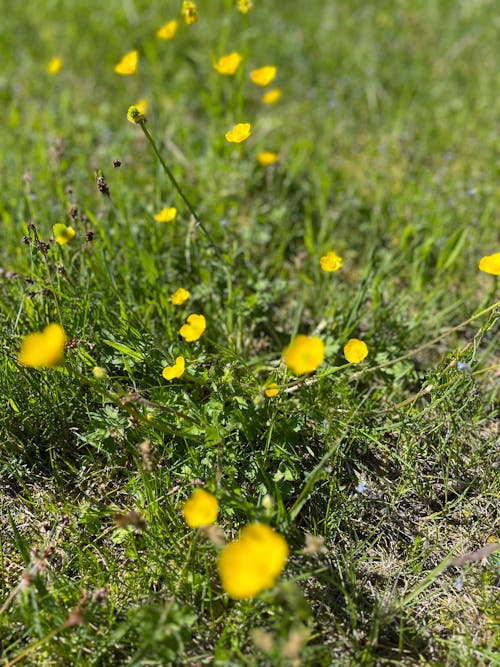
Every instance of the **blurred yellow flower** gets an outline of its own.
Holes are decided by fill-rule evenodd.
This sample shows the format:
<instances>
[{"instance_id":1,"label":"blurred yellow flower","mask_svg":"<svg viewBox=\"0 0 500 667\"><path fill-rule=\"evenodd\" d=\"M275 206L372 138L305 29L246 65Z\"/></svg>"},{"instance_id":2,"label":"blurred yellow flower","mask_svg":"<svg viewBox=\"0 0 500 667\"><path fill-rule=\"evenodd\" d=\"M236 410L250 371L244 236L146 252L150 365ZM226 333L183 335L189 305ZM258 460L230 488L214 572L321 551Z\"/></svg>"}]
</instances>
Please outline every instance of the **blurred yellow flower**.
<instances>
[{"instance_id":1,"label":"blurred yellow flower","mask_svg":"<svg viewBox=\"0 0 500 667\"><path fill-rule=\"evenodd\" d=\"M166 40L170 40L174 38L176 34L178 27L178 21L174 19L169 21L162 26L157 30L156 35L159 39Z\"/></svg>"},{"instance_id":2,"label":"blurred yellow flower","mask_svg":"<svg viewBox=\"0 0 500 667\"><path fill-rule=\"evenodd\" d=\"M133 105L128 108L127 115L127 119L132 123L141 123L146 120L144 110L145 106L143 104L142 108L138 105Z\"/></svg>"},{"instance_id":3,"label":"blurred yellow flower","mask_svg":"<svg viewBox=\"0 0 500 667\"><path fill-rule=\"evenodd\" d=\"M277 384L275 383L270 383L265 390L265 395L270 398L274 397L279 394L279 388Z\"/></svg>"},{"instance_id":4,"label":"blurred yellow flower","mask_svg":"<svg viewBox=\"0 0 500 667\"><path fill-rule=\"evenodd\" d=\"M320 262L321 269L326 272L334 272L338 270L342 267L343 263L343 259L334 252L332 251L326 254L325 256L321 257Z\"/></svg>"},{"instance_id":5,"label":"blurred yellow flower","mask_svg":"<svg viewBox=\"0 0 500 667\"><path fill-rule=\"evenodd\" d=\"M239 11L244 14L248 13L253 6L253 4L251 0L237 0L236 4Z\"/></svg>"},{"instance_id":6,"label":"blurred yellow flower","mask_svg":"<svg viewBox=\"0 0 500 667\"><path fill-rule=\"evenodd\" d=\"M234 75L236 72L242 60L242 56L237 52L235 51L231 53L223 56L217 61L212 66L220 73L226 75Z\"/></svg>"},{"instance_id":7,"label":"blurred yellow flower","mask_svg":"<svg viewBox=\"0 0 500 667\"><path fill-rule=\"evenodd\" d=\"M96 379L100 380L105 379L108 375L106 369L102 367L98 366L94 366L92 370L93 375Z\"/></svg>"},{"instance_id":8,"label":"blurred yellow flower","mask_svg":"<svg viewBox=\"0 0 500 667\"><path fill-rule=\"evenodd\" d=\"M124 55L119 63L115 66L114 71L119 74L124 75L130 75L135 74L137 70L138 58L138 51L134 50Z\"/></svg>"},{"instance_id":9,"label":"blurred yellow flower","mask_svg":"<svg viewBox=\"0 0 500 667\"><path fill-rule=\"evenodd\" d=\"M181 13L184 18L187 25L193 24L197 21L199 17L196 5L195 3L188 0L184 0L182 4Z\"/></svg>"},{"instance_id":10,"label":"blurred yellow flower","mask_svg":"<svg viewBox=\"0 0 500 667\"><path fill-rule=\"evenodd\" d=\"M63 64L63 60L59 57L53 57L49 62L47 66L47 70L49 74L54 75L58 73L61 69Z\"/></svg>"},{"instance_id":11,"label":"blurred yellow flower","mask_svg":"<svg viewBox=\"0 0 500 667\"><path fill-rule=\"evenodd\" d=\"M251 125L248 123L239 123L234 126L232 130L228 131L225 135L225 137L228 142L237 143L243 142L245 140L250 136L251 132Z\"/></svg>"},{"instance_id":12,"label":"blurred yellow flower","mask_svg":"<svg viewBox=\"0 0 500 667\"><path fill-rule=\"evenodd\" d=\"M275 104L280 98L282 94L282 90L277 88L267 91L262 97L262 103L270 105Z\"/></svg>"},{"instance_id":13,"label":"blurred yellow flower","mask_svg":"<svg viewBox=\"0 0 500 667\"><path fill-rule=\"evenodd\" d=\"M166 380L171 380L176 378L180 378L183 374L185 369L185 360L183 356L177 357L174 365L165 367L163 368L162 375Z\"/></svg>"},{"instance_id":14,"label":"blurred yellow flower","mask_svg":"<svg viewBox=\"0 0 500 667\"><path fill-rule=\"evenodd\" d=\"M368 348L366 344L362 341L358 339L354 338L348 341L343 350L345 357L349 363L359 363L367 357L368 353Z\"/></svg>"},{"instance_id":15,"label":"blurred yellow flower","mask_svg":"<svg viewBox=\"0 0 500 667\"><path fill-rule=\"evenodd\" d=\"M231 542L221 551L218 562L218 567L222 585L227 594L234 599L241 599L254 597L264 590L272 587L284 568L289 554L288 544L284 538L267 525L254 523L245 526L242 530L238 539Z\"/></svg>"},{"instance_id":16,"label":"blurred yellow flower","mask_svg":"<svg viewBox=\"0 0 500 667\"><path fill-rule=\"evenodd\" d=\"M489 256L485 256L481 258L478 268L482 271L496 276L500 275L500 253L496 253Z\"/></svg>"},{"instance_id":17,"label":"blurred yellow flower","mask_svg":"<svg viewBox=\"0 0 500 667\"><path fill-rule=\"evenodd\" d=\"M165 208L161 209L158 213L154 215L155 220L159 222L164 222L166 223L171 222L175 219L177 214L177 210L174 206L170 208Z\"/></svg>"},{"instance_id":18,"label":"blurred yellow flower","mask_svg":"<svg viewBox=\"0 0 500 667\"><path fill-rule=\"evenodd\" d=\"M179 306L189 299L190 295L189 291L183 288L179 288L171 295L171 303L175 306Z\"/></svg>"},{"instance_id":19,"label":"blurred yellow flower","mask_svg":"<svg viewBox=\"0 0 500 667\"><path fill-rule=\"evenodd\" d=\"M279 155L274 152L264 151L257 154L257 160L259 164L265 167L270 166L276 163L279 159Z\"/></svg>"},{"instance_id":20,"label":"blurred yellow flower","mask_svg":"<svg viewBox=\"0 0 500 667\"><path fill-rule=\"evenodd\" d=\"M24 338L18 357L18 361L22 364L29 367L38 368L51 367L59 364L63 361L66 338L64 330L59 324L51 323L41 332L31 333Z\"/></svg>"},{"instance_id":21,"label":"blurred yellow flower","mask_svg":"<svg viewBox=\"0 0 500 667\"><path fill-rule=\"evenodd\" d=\"M206 329L206 320L203 315L195 314L190 314L187 319L187 323L181 327L179 333L187 342L197 341Z\"/></svg>"},{"instance_id":22,"label":"blurred yellow flower","mask_svg":"<svg viewBox=\"0 0 500 667\"><path fill-rule=\"evenodd\" d=\"M310 337L303 335L297 335L286 349L283 356L286 366L296 374L300 375L314 371L324 361L324 342L319 338L314 336Z\"/></svg>"},{"instance_id":23,"label":"blurred yellow flower","mask_svg":"<svg viewBox=\"0 0 500 667\"><path fill-rule=\"evenodd\" d=\"M194 491L190 499L184 503L182 510L185 520L189 527L195 528L212 524L216 521L218 513L218 502L216 497L203 489L200 488Z\"/></svg>"},{"instance_id":24,"label":"blurred yellow flower","mask_svg":"<svg viewBox=\"0 0 500 667\"><path fill-rule=\"evenodd\" d=\"M265 66L254 70L250 74L250 78L252 82L260 86L264 87L268 85L273 81L275 77L278 69L274 66Z\"/></svg>"},{"instance_id":25,"label":"blurred yellow flower","mask_svg":"<svg viewBox=\"0 0 500 667\"><path fill-rule=\"evenodd\" d=\"M73 239L76 233L74 228L61 223L57 223L53 225L53 232L55 241L60 245L64 245Z\"/></svg>"}]
</instances>

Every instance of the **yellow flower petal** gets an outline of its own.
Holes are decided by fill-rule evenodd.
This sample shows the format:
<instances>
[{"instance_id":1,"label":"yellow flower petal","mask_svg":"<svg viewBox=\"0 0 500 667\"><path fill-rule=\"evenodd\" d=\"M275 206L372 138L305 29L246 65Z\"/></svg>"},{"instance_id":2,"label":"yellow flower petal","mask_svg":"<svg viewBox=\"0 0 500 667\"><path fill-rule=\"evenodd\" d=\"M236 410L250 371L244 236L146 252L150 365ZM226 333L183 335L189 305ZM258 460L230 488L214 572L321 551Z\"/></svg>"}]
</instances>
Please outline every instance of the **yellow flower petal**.
<instances>
[{"instance_id":1,"label":"yellow flower petal","mask_svg":"<svg viewBox=\"0 0 500 667\"><path fill-rule=\"evenodd\" d=\"M276 103L280 98L282 94L282 93L281 89L272 89L265 93L262 97L262 102L265 104L271 105Z\"/></svg>"},{"instance_id":2,"label":"yellow flower petal","mask_svg":"<svg viewBox=\"0 0 500 667\"><path fill-rule=\"evenodd\" d=\"M285 351L283 356L286 366L296 374L300 375L314 371L324 361L324 343L320 338L312 336L298 335L292 341Z\"/></svg>"},{"instance_id":3,"label":"yellow flower petal","mask_svg":"<svg viewBox=\"0 0 500 667\"><path fill-rule=\"evenodd\" d=\"M18 357L18 361L22 364L29 367L38 368L51 367L59 364L63 361L66 338L65 332L59 324L51 323L42 332L30 334L24 338Z\"/></svg>"},{"instance_id":4,"label":"yellow flower petal","mask_svg":"<svg viewBox=\"0 0 500 667\"><path fill-rule=\"evenodd\" d=\"M166 40L170 40L174 38L177 32L178 26L178 20L171 20L166 23L157 30L156 35L159 39Z\"/></svg>"},{"instance_id":5,"label":"yellow flower petal","mask_svg":"<svg viewBox=\"0 0 500 667\"><path fill-rule=\"evenodd\" d=\"M334 272L338 270L342 267L343 263L343 259L334 252L332 251L323 256L320 260L320 265L323 271L328 272Z\"/></svg>"},{"instance_id":6,"label":"yellow flower petal","mask_svg":"<svg viewBox=\"0 0 500 667\"><path fill-rule=\"evenodd\" d=\"M65 225L61 223L56 223L58 224L53 225L53 232L55 241L60 245L64 245L73 239L76 233L74 228Z\"/></svg>"},{"instance_id":7,"label":"yellow flower petal","mask_svg":"<svg viewBox=\"0 0 500 667\"><path fill-rule=\"evenodd\" d=\"M353 364L359 363L367 357L368 353L368 348L366 344L362 341L358 339L354 338L350 339L344 347L344 355L348 362Z\"/></svg>"},{"instance_id":8,"label":"yellow flower petal","mask_svg":"<svg viewBox=\"0 0 500 667\"><path fill-rule=\"evenodd\" d=\"M265 390L265 395L270 398L274 397L279 394L279 388L277 384L275 383L270 383Z\"/></svg>"},{"instance_id":9,"label":"yellow flower petal","mask_svg":"<svg viewBox=\"0 0 500 667\"><path fill-rule=\"evenodd\" d=\"M482 271L496 276L500 275L500 253L496 253L489 256L485 256L481 258L478 268Z\"/></svg>"},{"instance_id":10,"label":"yellow flower petal","mask_svg":"<svg viewBox=\"0 0 500 667\"><path fill-rule=\"evenodd\" d=\"M154 215L155 220L159 222L167 222L165 223L171 222L175 219L177 214L177 210L174 206L170 208L164 208L158 213Z\"/></svg>"},{"instance_id":11,"label":"yellow flower petal","mask_svg":"<svg viewBox=\"0 0 500 667\"><path fill-rule=\"evenodd\" d=\"M124 55L119 63L115 66L114 71L119 74L124 75L130 75L135 74L137 70L138 60L138 51L134 50Z\"/></svg>"},{"instance_id":12,"label":"yellow flower petal","mask_svg":"<svg viewBox=\"0 0 500 667\"><path fill-rule=\"evenodd\" d=\"M47 66L47 70L49 74L54 75L58 73L61 70L63 63L62 59L59 57L53 57L49 62Z\"/></svg>"},{"instance_id":13,"label":"yellow flower petal","mask_svg":"<svg viewBox=\"0 0 500 667\"><path fill-rule=\"evenodd\" d=\"M279 156L276 152L264 151L257 154L257 160L261 166L267 167L275 164L279 160Z\"/></svg>"},{"instance_id":14,"label":"yellow flower petal","mask_svg":"<svg viewBox=\"0 0 500 667\"><path fill-rule=\"evenodd\" d=\"M242 60L242 56L236 51L229 54L222 56L218 61L213 64L214 69L215 69L220 73L226 75L234 75L236 72Z\"/></svg>"},{"instance_id":15,"label":"yellow flower petal","mask_svg":"<svg viewBox=\"0 0 500 667\"><path fill-rule=\"evenodd\" d=\"M191 497L183 506L182 511L186 522L191 528L195 528L212 524L216 521L218 513L218 503L217 498L202 488L195 490Z\"/></svg>"},{"instance_id":16,"label":"yellow flower petal","mask_svg":"<svg viewBox=\"0 0 500 667\"><path fill-rule=\"evenodd\" d=\"M197 21L199 17L196 5L195 3L188 0L184 0L182 4L181 13L184 18L187 25L193 24Z\"/></svg>"},{"instance_id":17,"label":"yellow flower petal","mask_svg":"<svg viewBox=\"0 0 500 667\"><path fill-rule=\"evenodd\" d=\"M253 70L250 74L250 78L252 82L260 86L264 87L268 85L273 81L276 75L277 71L277 67L273 66L266 66Z\"/></svg>"},{"instance_id":18,"label":"yellow flower petal","mask_svg":"<svg viewBox=\"0 0 500 667\"><path fill-rule=\"evenodd\" d=\"M179 306L189 299L190 295L189 291L183 288L179 288L171 295L171 303L175 306Z\"/></svg>"},{"instance_id":19,"label":"yellow flower petal","mask_svg":"<svg viewBox=\"0 0 500 667\"><path fill-rule=\"evenodd\" d=\"M253 6L253 4L251 0L237 0L237 8L240 12L244 14L248 13Z\"/></svg>"},{"instance_id":20,"label":"yellow flower petal","mask_svg":"<svg viewBox=\"0 0 500 667\"><path fill-rule=\"evenodd\" d=\"M251 132L251 125L248 123L239 123L234 126L232 130L228 131L225 135L226 141L234 143L239 143L244 141L250 136Z\"/></svg>"},{"instance_id":21,"label":"yellow flower petal","mask_svg":"<svg viewBox=\"0 0 500 667\"><path fill-rule=\"evenodd\" d=\"M177 357L174 365L163 368L162 375L166 380L170 380L174 379L179 378L183 375L185 368L185 358L181 356Z\"/></svg>"},{"instance_id":22,"label":"yellow flower petal","mask_svg":"<svg viewBox=\"0 0 500 667\"><path fill-rule=\"evenodd\" d=\"M206 329L206 320L203 315L195 314L190 314L187 319L187 323L182 326L179 332L186 342L193 342L198 340Z\"/></svg>"}]
</instances>

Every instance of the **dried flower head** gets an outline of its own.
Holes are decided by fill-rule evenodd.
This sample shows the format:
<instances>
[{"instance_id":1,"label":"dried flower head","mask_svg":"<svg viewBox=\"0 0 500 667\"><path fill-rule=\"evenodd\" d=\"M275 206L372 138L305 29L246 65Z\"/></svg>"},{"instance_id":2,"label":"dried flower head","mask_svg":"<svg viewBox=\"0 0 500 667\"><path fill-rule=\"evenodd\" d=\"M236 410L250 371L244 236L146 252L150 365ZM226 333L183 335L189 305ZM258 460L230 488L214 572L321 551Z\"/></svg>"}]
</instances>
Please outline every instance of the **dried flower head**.
<instances>
[{"instance_id":1,"label":"dried flower head","mask_svg":"<svg viewBox=\"0 0 500 667\"><path fill-rule=\"evenodd\" d=\"M260 86L264 87L270 84L274 79L276 75L277 71L277 67L273 66L266 66L253 70L250 74L250 78L252 82Z\"/></svg>"},{"instance_id":2,"label":"dried flower head","mask_svg":"<svg viewBox=\"0 0 500 667\"><path fill-rule=\"evenodd\" d=\"M225 135L226 141L233 143L240 143L246 140L250 136L251 132L251 127L250 123L239 123L234 126L232 130L228 131Z\"/></svg>"},{"instance_id":3,"label":"dried flower head","mask_svg":"<svg viewBox=\"0 0 500 667\"><path fill-rule=\"evenodd\" d=\"M314 371L324 361L324 342L319 338L314 336L298 335L292 341L285 351L283 356L286 366L296 374L300 375Z\"/></svg>"},{"instance_id":4,"label":"dried flower head","mask_svg":"<svg viewBox=\"0 0 500 667\"><path fill-rule=\"evenodd\" d=\"M124 75L131 75L135 74L137 70L138 60L138 50L133 50L123 56L119 63L115 66L114 71L119 74Z\"/></svg>"},{"instance_id":5,"label":"dried flower head","mask_svg":"<svg viewBox=\"0 0 500 667\"><path fill-rule=\"evenodd\" d=\"M187 323L182 326L179 332L186 342L193 342L198 340L206 329L206 320L204 316L199 314L190 314L187 319Z\"/></svg>"},{"instance_id":6,"label":"dried flower head","mask_svg":"<svg viewBox=\"0 0 500 667\"><path fill-rule=\"evenodd\" d=\"M231 53L220 57L218 61L214 62L213 66L220 74L229 75L234 75L236 72L242 60L242 55L235 51Z\"/></svg>"},{"instance_id":7,"label":"dried flower head","mask_svg":"<svg viewBox=\"0 0 500 667\"><path fill-rule=\"evenodd\" d=\"M40 368L57 366L63 361L66 339L66 335L62 326L56 323L50 323L42 332L32 333L26 336L23 341L21 347L18 357L18 361L25 366L36 368Z\"/></svg>"},{"instance_id":8,"label":"dried flower head","mask_svg":"<svg viewBox=\"0 0 500 667\"><path fill-rule=\"evenodd\" d=\"M199 488L193 492L191 497L183 506L182 511L187 524L192 528L210 525L216 521L218 513L218 502L216 497L203 489Z\"/></svg>"},{"instance_id":9,"label":"dried flower head","mask_svg":"<svg viewBox=\"0 0 500 667\"><path fill-rule=\"evenodd\" d=\"M185 368L185 360L183 356L177 357L174 365L170 366L164 367L162 373L163 378L170 381L174 379L179 378L183 375Z\"/></svg>"},{"instance_id":10,"label":"dried flower head","mask_svg":"<svg viewBox=\"0 0 500 667\"><path fill-rule=\"evenodd\" d=\"M367 357L368 353L368 348L366 344L361 340L355 338L351 338L344 347L344 355L348 362L353 364L359 363Z\"/></svg>"}]
</instances>

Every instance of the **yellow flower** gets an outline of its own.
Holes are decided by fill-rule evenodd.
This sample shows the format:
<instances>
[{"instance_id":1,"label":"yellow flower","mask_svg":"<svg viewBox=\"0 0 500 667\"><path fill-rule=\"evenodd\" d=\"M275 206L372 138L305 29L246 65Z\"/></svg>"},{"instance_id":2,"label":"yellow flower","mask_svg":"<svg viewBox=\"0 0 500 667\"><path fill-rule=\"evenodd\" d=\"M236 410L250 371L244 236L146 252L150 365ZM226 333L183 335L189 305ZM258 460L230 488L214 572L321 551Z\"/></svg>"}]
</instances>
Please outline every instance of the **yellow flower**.
<instances>
[{"instance_id":1,"label":"yellow flower","mask_svg":"<svg viewBox=\"0 0 500 667\"><path fill-rule=\"evenodd\" d=\"M181 356L177 357L174 365L163 368L162 375L166 380L171 380L176 378L180 378L183 374L185 369L185 358Z\"/></svg>"},{"instance_id":2,"label":"yellow flower","mask_svg":"<svg viewBox=\"0 0 500 667\"><path fill-rule=\"evenodd\" d=\"M115 66L114 71L122 75L131 75L136 73L138 61L138 51L134 50L124 55L119 63Z\"/></svg>"},{"instance_id":3,"label":"yellow flower","mask_svg":"<svg viewBox=\"0 0 500 667\"><path fill-rule=\"evenodd\" d=\"M264 87L268 85L273 81L275 77L278 69L274 66L265 66L254 70L250 74L250 78L252 82L260 86Z\"/></svg>"},{"instance_id":4,"label":"yellow flower","mask_svg":"<svg viewBox=\"0 0 500 667\"><path fill-rule=\"evenodd\" d=\"M133 105L128 108L127 115L127 119L132 123L141 123L146 121L144 110L146 107L137 105Z\"/></svg>"},{"instance_id":5,"label":"yellow flower","mask_svg":"<svg viewBox=\"0 0 500 667\"><path fill-rule=\"evenodd\" d=\"M217 61L213 64L214 68L220 73L226 75L234 75L240 64L242 60L242 56L237 52L235 51L231 53L223 56Z\"/></svg>"},{"instance_id":6,"label":"yellow flower","mask_svg":"<svg viewBox=\"0 0 500 667\"><path fill-rule=\"evenodd\" d=\"M143 116L146 114L148 103L146 99L140 99L132 106L135 106Z\"/></svg>"},{"instance_id":7,"label":"yellow flower","mask_svg":"<svg viewBox=\"0 0 500 667\"><path fill-rule=\"evenodd\" d=\"M171 303L175 306L179 306L189 299L190 295L189 291L183 288L179 288L171 295Z\"/></svg>"},{"instance_id":8,"label":"yellow flower","mask_svg":"<svg viewBox=\"0 0 500 667\"><path fill-rule=\"evenodd\" d=\"M276 163L279 159L279 155L274 152L264 151L257 154L257 160L259 164L265 167L270 166Z\"/></svg>"},{"instance_id":9,"label":"yellow flower","mask_svg":"<svg viewBox=\"0 0 500 667\"><path fill-rule=\"evenodd\" d=\"M277 384L275 383L270 383L265 390L265 395L270 398L274 397L279 394L279 388Z\"/></svg>"},{"instance_id":10,"label":"yellow flower","mask_svg":"<svg viewBox=\"0 0 500 667\"><path fill-rule=\"evenodd\" d=\"M53 224L53 232L55 241L60 245L64 245L73 239L76 233L74 228L65 225L61 223Z\"/></svg>"},{"instance_id":11,"label":"yellow flower","mask_svg":"<svg viewBox=\"0 0 500 667\"><path fill-rule=\"evenodd\" d=\"M253 5L252 1L250 0L237 0L236 4L238 9L241 13L245 14L249 12Z\"/></svg>"},{"instance_id":12,"label":"yellow flower","mask_svg":"<svg viewBox=\"0 0 500 667\"><path fill-rule=\"evenodd\" d=\"M321 267L323 271L328 272L334 272L338 270L342 267L343 263L343 259L336 254L337 253L333 252L328 252L325 256L321 257L320 262Z\"/></svg>"},{"instance_id":13,"label":"yellow flower","mask_svg":"<svg viewBox=\"0 0 500 667\"><path fill-rule=\"evenodd\" d=\"M193 24L197 21L199 17L196 5L195 3L188 0L184 0L182 4L181 13L184 18L187 25Z\"/></svg>"},{"instance_id":14,"label":"yellow flower","mask_svg":"<svg viewBox=\"0 0 500 667\"><path fill-rule=\"evenodd\" d=\"M178 20L171 20L163 25L157 30L156 35L159 39L170 40L174 38L176 34L178 27Z\"/></svg>"},{"instance_id":15,"label":"yellow flower","mask_svg":"<svg viewBox=\"0 0 500 667\"><path fill-rule=\"evenodd\" d=\"M218 513L218 502L216 497L203 489L199 488L193 492L191 497L183 506L182 511L187 524L192 528L209 525L216 521Z\"/></svg>"},{"instance_id":16,"label":"yellow flower","mask_svg":"<svg viewBox=\"0 0 500 667\"><path fill-rule=\"evenodd\" d=\"M61 70L63 63L62 59L59 57L53 57L49 62L47 66L47 70L49 74L54 75L58 73Z\"/></svg>"},{"instance_id":17,"label":"yellow flower","mask_svg":"<svg viewBox=\"0 0 500 667\"><path fill-rule=\"evenodd\" d=\"M187 319L187 323L181 327L179 333L187 342L197 341L206 329L206 320L203 315L195 314L190 314Z\"/></svg>"},{"instance_id":18,"label":"yellow flower","mask_svg":"<svg viewBox=\"0 0 500 667\"><path fill-rule=\"evenodd\" d=\"M285 539L268 526L254 523L246 526L242 529L239 539L228 544L219 555L218 566L222 586L228 595L235 599L253 598L264 590L272 587L285 566L289 552L288 545Z\"/></svg>"},{"instance_id":19,"label":"yellow flower","mask_svg":"<svg viewBox=\"0 0 500 667\"><path fill-rule=\"evenodd\" d=\"M360 363L368 354L368 348L366 344L362 341L358 339L354 338L350 339L344 347L344 355L349 363Z\"/></svg>"},{"instance_id":20,"label":"yellow flower","mask_svg":"<svg viewBox=\"0 0 500 667\"><path fill-rule=\"evenodd\" d=\"M106 369L102 367L98 366L94 366L96 367L93 367L92 372L95 378L99 380L105 379L108 375Z\"/></svg>"},{"instance_id":21,"label":"yellow flower","mask_svg":"<svg viewBox=\"0 0 500 667\"><path fill-rule=\"evenodd\" d=\"M171 222L175 219L177 214L177 210L174 206L170 208L164 208L158 213L154 215L155 220L159 222L167 222L165 223Z\"/></svg>"},{"instance_id":22,"label":"yellow flower","mask_svg":"<svg viewBox=\"0 0 500 667\"><path fill-rule=\"evenodd\" d=\"M66 338L65 332L59 324L51 323L42 332L30 334L24 338L18 357L18 361L22 364L29 367L38 368L51 367L59 364L63 361Z\"/></svg>"},{"instance_id":23,"label":"yellow flower","mask_svg":"<svg viewBox=\"0 0 500 667\"><path fill-rule=\"evenodd\" d=\"M225 137L228 142L237 143L243 142L245 140L250 136L251 132L251 125L248 123L239 123L234 126L232 130L228 131L225 135Z\"/></svg>"},{"instance_id":24,"label":"yellow flower","mask_svg":"<svg viewBox=\"0 0 500 667\"><path fill-rule=\"evenodd\" d=\"M286 366L296 374L300 375L314 371L324 360L324 343L320 338L312 336L297 335L286 349L283 356Z\"/></svg>"},{"instance_id":25,"label":"yellow flower","mask_svg":"<svg viewBox=\"0 0 500 667\"><path fill-rule=\"evenodd\" d=\"M489 256L482 257L479 263L479 270L496 276L500 275L500 253L496 253Z\"/></svg>"},{"instance_id":26,"label":"yellow flower","mask_svg":"<svg viewBox=\"0 0 500 667\"><path fill-rule=\"evenodd\" d=\"M262 102L265 104L271 105L276 103L280 98L282 94L282 93L281 89L277 89L268 90L262 97Z\"/></svg>"}]
</instances>

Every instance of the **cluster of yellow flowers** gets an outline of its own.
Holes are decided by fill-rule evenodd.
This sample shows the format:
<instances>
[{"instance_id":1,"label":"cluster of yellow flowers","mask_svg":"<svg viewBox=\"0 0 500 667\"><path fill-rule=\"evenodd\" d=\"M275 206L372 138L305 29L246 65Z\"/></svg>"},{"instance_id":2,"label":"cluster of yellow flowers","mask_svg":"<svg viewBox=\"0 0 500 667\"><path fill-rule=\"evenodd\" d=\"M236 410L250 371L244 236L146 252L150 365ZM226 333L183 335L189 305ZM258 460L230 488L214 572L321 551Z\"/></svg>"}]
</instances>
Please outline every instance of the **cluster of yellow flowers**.
<instances>
[{"instance_id":1,"label":"cluster of yellow flowers","mask_svg":"<svg viewBox=\"0 0 500 667\"><path fill-rule=\"evenodd\" d=\"M227 544L221 551L218 558L218 569L223 589L233 599L253 598L266 589L271 588L284 569L289 553L288 545L284 537L265 524L251 523L242 528L239 538ZM210 525L217 520L219 505L214 495L199 487L184 504L182 510L187 524L192 528L200 528Z\"/></svg>"}]
</instances>

